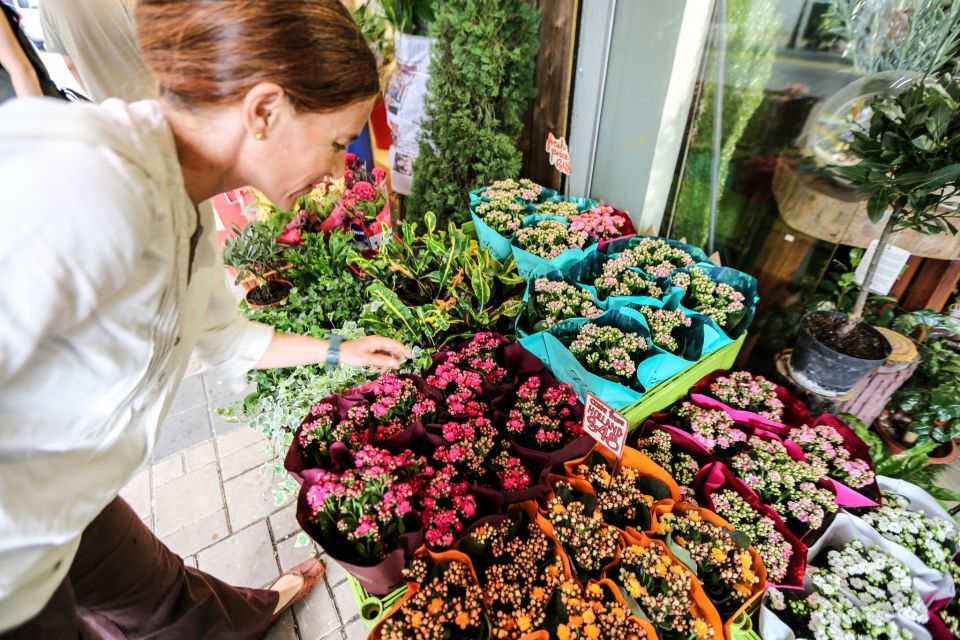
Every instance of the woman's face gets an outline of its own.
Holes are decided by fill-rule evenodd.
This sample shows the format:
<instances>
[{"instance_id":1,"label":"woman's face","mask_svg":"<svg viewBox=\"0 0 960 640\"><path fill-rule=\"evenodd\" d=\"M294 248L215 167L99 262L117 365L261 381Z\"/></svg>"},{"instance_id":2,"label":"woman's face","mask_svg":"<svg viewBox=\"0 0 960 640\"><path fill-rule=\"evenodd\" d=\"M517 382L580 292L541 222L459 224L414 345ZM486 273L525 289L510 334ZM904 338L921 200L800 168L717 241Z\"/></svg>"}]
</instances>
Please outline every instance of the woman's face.
<instances>
[{"instance_id":1,"label":"woman's face","mask_svg":"<svg viewBox=\"0 0 960 640\"><path fill-rule=\"evenodd\" d=\"M356 139L367 122L375 100L372 97L331 112L321 113L298 113L287 104L271 126L264 133L263 140L255 140L250 149L254 156L252 160L252 185L265 194L272 203L284 209L291 209L298 199L312 190L315 184L327 177L338 178L343 174L346 146Z\"/></svg>"}]
</instances>

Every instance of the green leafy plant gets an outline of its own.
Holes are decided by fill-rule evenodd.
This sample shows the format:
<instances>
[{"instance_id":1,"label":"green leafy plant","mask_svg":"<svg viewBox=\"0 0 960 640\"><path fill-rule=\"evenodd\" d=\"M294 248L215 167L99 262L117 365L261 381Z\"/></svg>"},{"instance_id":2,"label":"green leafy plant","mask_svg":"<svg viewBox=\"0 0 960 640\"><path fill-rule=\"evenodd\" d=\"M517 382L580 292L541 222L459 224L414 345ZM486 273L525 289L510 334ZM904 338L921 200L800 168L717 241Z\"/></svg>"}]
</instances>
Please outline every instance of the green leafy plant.
<instances>
[{"instance_id":1,"label":"green leafy plant","mask_svg":"<svg viewBox=\"0 0 960 640\"><path fill-rule=\"evenodd\" d=\"M871 446L870 453L877 475L898 479L913 483L942 502L960 502L960 493L937 485L937 478L946 469L945 465L928 465L928 454L940 445L934 442L920 444L895 455L891 455L880 436L870 429L862 420L850 414L841 414L841 418L850 425L858 436Z\"/></svg>"},{"instance_id":2,"label":"green leafy plant","mask_svg":"<svg viewBox=\"0 0 960 640\"><path fill-rule=\"evenodd\" d=\"M450 218L462 221L468 218L468 191L496 180L519 177L522 157L517 142L523 128L522 115L536 93L533 80L535 61L539 46L539 16L536 7L523 0L447 0L437 5L430 32L437 40L432 49L429 95L425 104L426 115L419 154L414 167L414 182L409 203L409 218L418 219L427 211L434 211L443 222Z\"/></svg>"},{"instance_id":3,"label":"green leafy plant","mask_svg":"<svg viewBox=\"0 0 960 640\"><path fill-rule=\"evenodd\" d=\"M237 270L237 284L250 276L256 280L259 287L266 283L268 273L275 270L285 262L284 249L276 240L276 232L269 224L261 222L250 222L242 230L234 226L235 237L226 239L222 255L224 264Z\"/></svg>"},{"instance_id":4,"label":"green leafy plant","mask_svg":"<svg viewBox=\"0 0 960 640\"><path fill-rule=\"evenodd\" d=\"M519 288L522 284L512 257L504 264L493 258L487 250L481 249L469 225L459 227L451 222L445 230L437 229L437 218L429 211L424 218L425 232L418 234L418 223L406 222L402 231L373 258L357 258L354 263L372 279L367 291L369 303L359 321L371 332L430 347L437 347L453 339L504 324L501 328L509 332L509 322L520 310Z\"/></svg>"},{"instance_id":5,"label":"green leafy plant","mask_svg":"<svg viewBox=\"0 0 960 640\"><path fill-rule=\"evenodd\" d=\"M380 0L380 4L387 19L397 32L408 34L426 35L434 18L434 4L432 0Z\"/></svg>"},{"instance_id":6,"label":"green leafy plant","mask_svg":"<svg viewBox=\"0 0 960 640\"><path fill-rule=\"evenodd\" d=\"M388 35L388 22L383 6L385 2L374 3L366 1L359 5L353 13L353 17L375 55L378 63L378 67L382 69L391 65L394 59L394 49L392 40Z\"/></svg>"},{"instance_id":7,"label":"green leafy plant","mask_svg":"<svg viewBox=\"0 0 960 640\"><path fill-rule=\"evenodd\" d=\"M949 220L959 215L955 204L949 204L949 200L957 195L960 170L960 81L949 74L944 74L928 82L924 79L914 83L896 97L871 103L873 112L868 131L854 130L851 152L861 159L858 165L833 168L838 175L851 181L859 193L868 195L867 212L873 224L880 223L890 210L879 239L879 243L866 275L864 284L849 315L848 323L841 332L850 332L861 320L872 280L891 235L896 230L909 229L928 234L958 231Z\"/></svg>"},{"instance_id":8,"label":"green leafy plant","mask_svg":"<svg viewBox=\"0 0 960 640\"><path fill-rule=\"evenodd\" d=\"M926 340L919 348L920 365L912 377L896 391L888 407L894 424L899 424L916 435L918 444L930 442L941 444L960 437L960 378L960 347L948 339L935 338Z\"/></svg>"},{"instance_id":9,"label":"green leafy plant","mask_svg":"<svg viewBox=\"0 0 960 640\"><path fill-rule=\"evenodd\" d=\"M823 29L843 42L845 55L850 58L855 68L864 73L873 73L887 70L939 71L952 62L960 44L960 3L937 0L830 0Z\"/></svg>"}]
</instances>

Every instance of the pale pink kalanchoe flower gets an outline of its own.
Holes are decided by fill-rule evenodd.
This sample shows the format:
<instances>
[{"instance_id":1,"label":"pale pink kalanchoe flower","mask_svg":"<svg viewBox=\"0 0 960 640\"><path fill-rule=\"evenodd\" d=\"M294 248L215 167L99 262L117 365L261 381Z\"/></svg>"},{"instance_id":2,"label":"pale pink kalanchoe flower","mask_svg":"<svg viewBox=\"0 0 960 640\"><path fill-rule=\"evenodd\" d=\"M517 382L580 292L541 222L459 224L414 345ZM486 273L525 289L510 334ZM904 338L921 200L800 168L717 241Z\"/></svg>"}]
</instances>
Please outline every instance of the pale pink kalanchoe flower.
<instances>
[{"instance_id":1,"label":"pale pink kalanchoe flower","mask_svg":"<svg viewBox=\"0 0 960 640\"><path fill-rule=\"evenodd\" d=\"M549 260L554 258L571 249L581 249L587 244L589 237L587 233L581 230L571 229L568 223L557 220L541 220L529 227L520 228L516 235L516 240L522 248L530 253Z\"/></svg>"},{"instance_id":2,"label":"pale pink kalanchoe flower","mask_svg":"<svg viewBox=\"0 0 960 640\"><path fill-rule=\"evenodd\" d=\"M745 371L739 371L726 376L718 377L710 386L710 393L716 398L733 408L754 412L763 417L776 422L782 421L784 405L777 395L777 386L762 376L752 374Z\"/></svg>"},{"instance_id":3,"label":"pale pink kalanchoe flower","mask_svg":"<svg viewBox=\"0 0 960 640\"><path fill-rule=\"evenodd\" d=\"M632 384L637 364L648 347L646 340L637 333L623 331L613 326L601 326L588 322L582 327L569 347L570 351L587 369L600 376L628 385Z\"/></svg>"},{"instance_id":4,"label":"pale pink kalanchoe flower","mask_svg":"<svg viewBox=\"0 0 960 640\"><path fill-rule=\"evenodd\" d=\"M587 291L581 288L563 281L552 281L545 278L541 278L534 281L534 307L540 311L542 327L550 327L566 319L582 317L589 319L593 319L602 315L603 311L594 303L593 296Z\"/></svg>"}]
</instances>

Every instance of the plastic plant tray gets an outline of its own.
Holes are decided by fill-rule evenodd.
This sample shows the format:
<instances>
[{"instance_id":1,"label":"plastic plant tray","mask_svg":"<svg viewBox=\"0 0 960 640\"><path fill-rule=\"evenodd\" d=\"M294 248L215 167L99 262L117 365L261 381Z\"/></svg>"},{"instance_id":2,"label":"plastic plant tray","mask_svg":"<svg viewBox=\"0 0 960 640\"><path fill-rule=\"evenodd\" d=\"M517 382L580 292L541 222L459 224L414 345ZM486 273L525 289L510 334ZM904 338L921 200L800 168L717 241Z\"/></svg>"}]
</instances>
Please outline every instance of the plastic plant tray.
<instances>
[{"instance_id":1,"label":"plastic plant tray","mask_svg":"<svg viewBox=\"0 0 960 640\"><path fill-rule=\"evenodd\" d=\"M347 580L358 607L361 619L368 629L372 629L392 608L407 592L408 587L402 586L387 595L381 596L372 595L365 590L354 577L347 573Z\"/></svg>"},{"instance_id":2,"label":"plastic plant tray","mask_svg":"<svg viewBox=\"0 0 960 640\"><path fill-rule=\"evenodd\" d=\"M746 332L737 340L701 358L698 362L654 387L644 394L640 400L622 410L621 413L628 419L631 429L641 425L647 417L668 407L688 394L691 387L708 374L720 369L728 369L732 367L746 338Z\"/></svg>"}]
</instances>

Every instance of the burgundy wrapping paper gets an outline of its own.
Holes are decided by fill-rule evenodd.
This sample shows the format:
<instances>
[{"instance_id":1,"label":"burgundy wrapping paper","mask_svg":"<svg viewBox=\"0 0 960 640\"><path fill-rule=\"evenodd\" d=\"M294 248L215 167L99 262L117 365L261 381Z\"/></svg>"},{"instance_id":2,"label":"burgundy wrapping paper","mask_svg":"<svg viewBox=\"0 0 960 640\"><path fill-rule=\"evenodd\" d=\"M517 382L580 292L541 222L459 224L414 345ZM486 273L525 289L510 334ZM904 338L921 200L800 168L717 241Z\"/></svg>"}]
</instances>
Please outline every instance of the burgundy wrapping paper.
<instances>
[{"instance_id":1,"label":"burgundy wrapping paper","mask_svg":"<svg viewBox=\"0 0 960 640\"><path fill-rule=\"evenodd\" d=\"M782 584L787 586L802 587L806 564L807 546L792 532L779 515L771 506L762 503L756 493L742 481L734 475L726 465L718 461L705 467L696 475L695 486L697 498L701 505L716 512L712 497L714 493L724 490L731 490L735 492L756 511L772 519L776 530L792 548L793 552Z\"/></svg>"}]
</instances>

